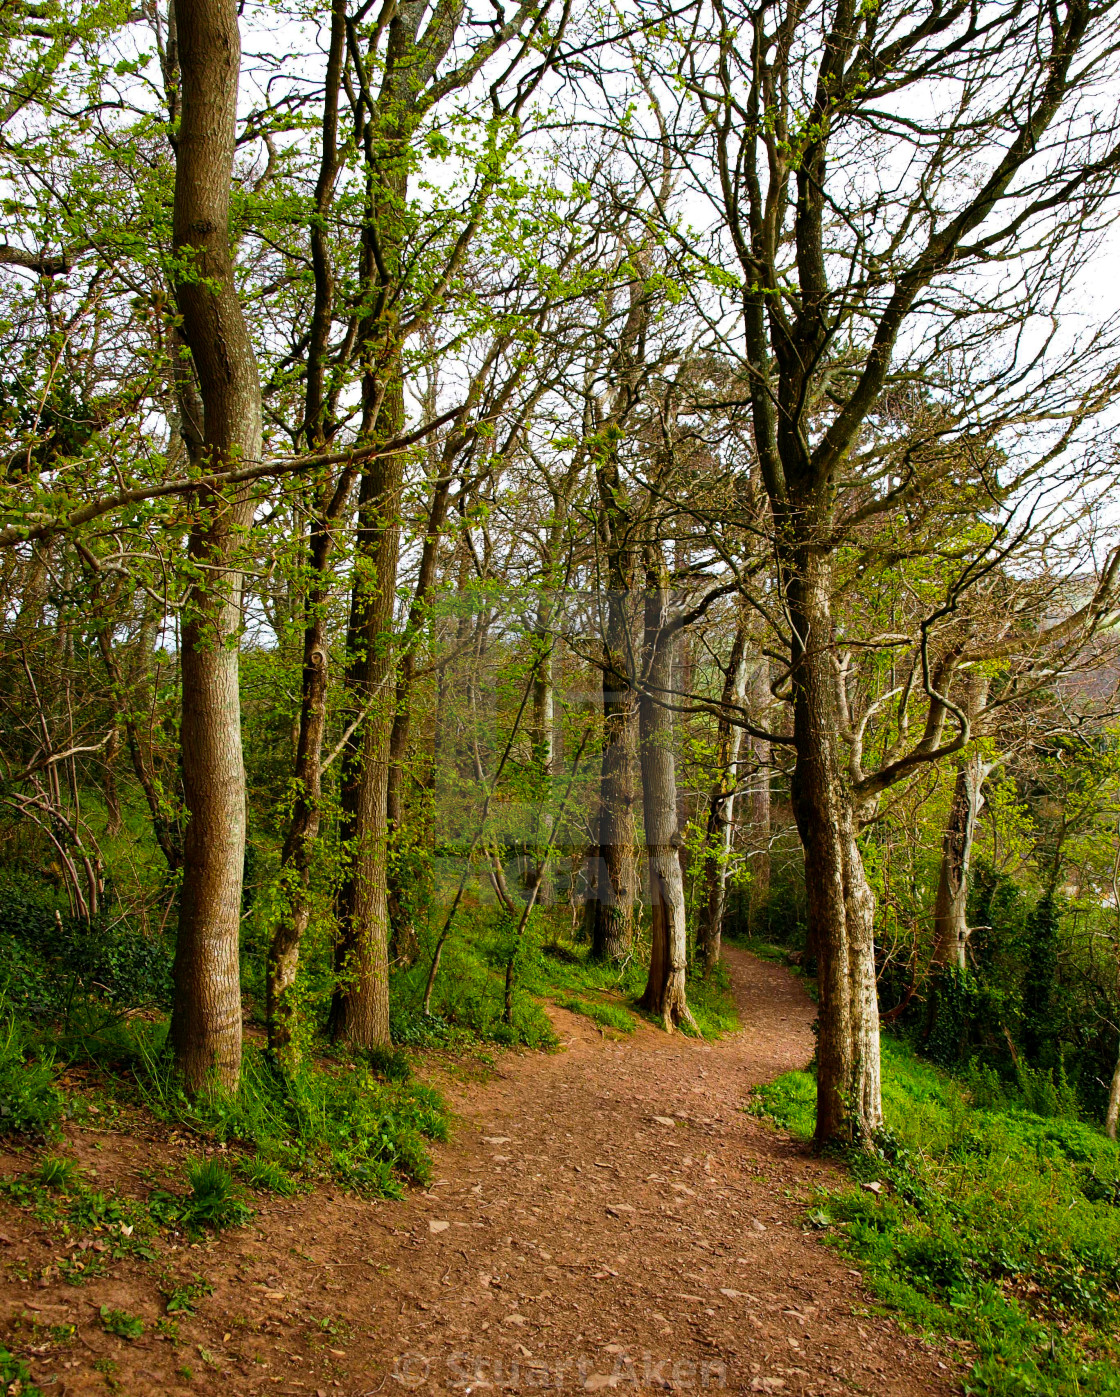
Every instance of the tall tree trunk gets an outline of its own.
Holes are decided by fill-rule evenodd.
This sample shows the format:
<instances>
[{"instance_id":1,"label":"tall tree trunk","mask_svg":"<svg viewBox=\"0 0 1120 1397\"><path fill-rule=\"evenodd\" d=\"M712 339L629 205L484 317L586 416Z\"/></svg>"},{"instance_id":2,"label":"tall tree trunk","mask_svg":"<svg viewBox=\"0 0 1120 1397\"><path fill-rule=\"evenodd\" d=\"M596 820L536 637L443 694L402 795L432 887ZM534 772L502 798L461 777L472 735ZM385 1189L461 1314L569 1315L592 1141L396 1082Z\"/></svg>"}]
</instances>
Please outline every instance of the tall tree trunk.
<instances>
[{"instance_id":1,"label":"tall tree trunk","mask_svg":"<svg viewBox=\"0 0 1120 1397\"><path fill-rule=\"evenodd\" d=\"M753 769L750 776L749 800L750 816L750 836L749 927L753 936L762 932L764 917L769 900L771 874L770 831L771 786L770 779L770 743L763 738L753 736L748 740ZM769 660L760 653L751 666L750 697L750 710L752 718L757 725L768 728L772 703Z\"/></svg>"},{"instance_id":2,"label":"tall tree trunk","mask_svg":"<svg viewBox=\"0 0 1120 1397\"><path fill-rule=\"evenodd\" d=\"M199 491L188 552L199 576L184 612L181 658L182 690L181 753L187 819L171 1031L176 1066L188 1091L199 1091L213 1073L222 1087L234 1089L239 1079L242 1030L238 954L245 839L245 785L241 743L237 641L241 619L241 575L235 559L253 515L252 498L244 488L232 492ZM212 471L260 459L261 405L258 366L235 287L229 228L229 200L233 166L240 55L236 5L230 0L194 0L177 8L182 113L176 145L173 244L178 264L177 301L201 396L204 464Z\"/></svg>"},{"instance_id":3,"label":"tall tree trunk","mask_svg":"<svg viewBox=\"0 0 1120 1397\"><path fill-rule=\"evenodd\" d=\"M388 899L388 771L394 700L393 618L400 535L399 511L405 454L397 452L376 459L363 475L360 489L356 571L348 635L349 664L345 683L355 717L363 715L343 758L340 834L349 862L339 898L340 924L336 956L337 983L330 1016L331 1037L364 1048L389 1045L388 952L390 933ZM404 423L403 384L397 367L378 417L378 433L385 441L400 433Z\"/></svg>"},{"instance_id":4,"label":"tall tree trunk","mask_svg":"<svg viewBox=\"0 0 1120 1397\"><path fill-rule=\"evenodd\" d=\"M1120 1052L1117 1061L1112 1078L1109 1099L1104 1126L1106 1135L1112 1140L1116 1141L1120 1124Z\"/></svg>"},{"instance_id":5,"label":"tall tree trunk","mask_svg":"<svg viewBox=\"0 0 1120 1397\"><path fill-rule=\"evenodd\" d=\"M637 704L630 678L632 645L629 614L634 578L634 560L629 534L631 522L623 491L613 436L597 468L600 501L599 530L607 561L606 619L602 676L603 732L596 842L588 857L588 919L593 959L613 961L623 959L631 943L638 877L635 863L634 794L634 756Z\"/></svg>"},{"instance_id":6,"label":"tall tree trunk","mask_svg":"<svg viewBox=\"0 0 1120 1397\"><path fill-rule=\"evenodd\" d=\"M957 774L943 843L938 886L934 909L934 946L932 964L934 969L954 967L962 971L966 968L966 950L970 932L967 923L968 879L976 825L984 803L983 784L992 768L975 745L957 762ZM970 718L973 722L987 701L989 677L971 670L967 676L967 704Z\"/></svg>"},{"instance_id":7,"label":"tall tree trunk","mask_svg":"<svg viewBox=\"0 0 1120 1397\"><path fill-rule=\"evenodd\" d=\"M322 770L322 746L326 722L329 669L327 634L327 609L330 593L329 557L333 543L330 520L321 508L313 521L310 551L310 581L306 595L300 719L293 776L294 806L281 856L282 886L286 904L272 936L266 962L266 1008L269 1051L274 1062L289 1075L298 1066L299 1054L294 1032L297 1013L295 992L301 943L310 919L310 871L321 820Z\"/></svg>"},{"instance_id":8,"label":"tall tree trunk","mask_svg":"<svg viewBox=\"0 0 1120 1397\"><path fill-rule=\"evenodd\" d=\"M832 651L831 558L808 549L797 553L787 571L787 601L793 638L791 676L794 695L794 738L796 757L792 786L794 812L804 850L810 944L818 961L817 1143L868 1141L882 1123L878 1014L873 926L874 900L856 843L857 815L846 781Z\"/></svg>"},{"instance_id":9,"label":"tall tree trunk","mask_svg":"<svg viewBox=\"0 0 1120 1397\"><path fill-rule=\"evenodd\" d=\"M532 696L531 744L536 788L533 795L539 810L532 833L538 855L529 870L528 887L536 889L536 902L542 906L551 906L554 894L549 860L542 851L550 845L554 819L549 808L554 775L555 745L554 711L553 644L549 629L551 622L547 601L542 599L537 611L537 626L533 642L537 664Z\"/></svg>"},{"instance_id":10,"label":"tall tree trunk","mask_svg":"<svg viewBox=\"0 0 1120 1397\"><path fill-rule=\"evenodd\" d=\"M310 919L310 871L321 819L322 749L326 721L329 674L328 624L335 531L352 491L356 468L346 465L335 482L327 473L318 484L308 543L308 580L304 597L304 624L300 710L293 771L293 810L281 857L284 907L272 937L266 961L266 1008L269 1051L275 1064L290 1075L298 1065L296 984L301 944ZM322 145L310 236L315 290L310 329L304 411L304 439L309 449L323 448L335 433L325 389L330 330L335 298L335 282L326 233L326 216L333 200L338 168L338 107L346 28L346 0L333 0L322 125Z\"/></svg>"},{"instance_id":11,"label":"tall tree trunk","mask_svg":"<svg viewBox=\"0 0 1120 1397\"><path fill-rule=\"evenodd\" d=\"M404 787L411 728L412 696L415 679L415 654L427 616L430 597L434 585L439 544L445 523L450 489L453 479L449 469L456 453L450 450L445 456L441 473L434 483L418 575L409 614L404 647L397 670L395 706L389 744L389 763L386 798L390 854L388 870L388 901L391 929L391 956L396 961L411 965L420 951L411 913L400 845L404 831Z\"/></svg>"},{"instance_id":12,"label":"tall tree trunk","mask_svg":"<svg viewBox=\"0 0 1120 1397\"><path fill-rule=\"evenodd\" d=\"M725 911L728 868L733 839L736 774L743 729L730 721L730 709L743 706L748 669L746 654L746 620L741 616L736 629L725 675L716 741L716 776L710 799L704 874L705 899L701 915L698 950L706 975L714 968L720 957L722 928Z\"/></svg>"},{"instance_id":13,"label":"tall tree trunk","mask_svg":"<svg viewBox=\"0 0 1120 1397\"><path fill-rule=\"evenodd\" d=\"M603 709L603 731L596 841L588 856L588 891L592 957L597 960L619 961L627 954L633 934L633 921L638 879L635 858L634 793L634 755L637 706L629 679L613 666L624 659L609 648L602 675ZM614 609L617 600L612 597L608 605ZM617 601L620 612L625 602Z\"/></svg>"},{"instance_id":14,"label":"tall tree trunk","mask_svg":"<svg viewBox=\"0 0 1120 1397\"><path fill-rule=\"evenodd\" d=\"M667 1030L690 1018L686 996L687 946L684 889L679 853L672 709L666 705L673 685L675 637L667 628L669 595L667 575L657 546L651 546L647 555L643 656L643 684L639 699L640 751L651 920L651 955L649 975L640 1006L661 1017Z\"/></svg>"}]
</instances>

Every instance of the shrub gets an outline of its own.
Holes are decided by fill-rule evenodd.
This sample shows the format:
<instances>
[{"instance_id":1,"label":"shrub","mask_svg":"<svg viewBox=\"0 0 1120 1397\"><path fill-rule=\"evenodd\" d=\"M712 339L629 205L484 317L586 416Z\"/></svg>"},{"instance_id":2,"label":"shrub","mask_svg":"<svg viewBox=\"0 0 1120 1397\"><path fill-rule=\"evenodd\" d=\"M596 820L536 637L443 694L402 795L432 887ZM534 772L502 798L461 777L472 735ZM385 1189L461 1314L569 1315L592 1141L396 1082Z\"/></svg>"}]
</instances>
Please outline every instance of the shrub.
<instances>
[{"instance_id":1,"label":"shrub","mask_svg":"<svg viewBox=\"0 0 1120 1397\"><path fill-rule=\"evenodd\" d=\"M18 1133L40 1138L53 1133L63 1109L64 1098L56 1086L53 1062L49 1055L32 1050L26 1029L0 1006L0 1134Z\"/></svg>"},{"instance_id":2,"label":"shrub","mask_svg":"<svg viewBox=\"0 0 1120 1397\"><path fill-rule=\"evenodd\" d=\"M77 1167L74 1161L49 1155L41 1163L39 1170L39 1180L46 1187L61 1191L68 1191L75 1180L77 1173Z\"/></svg>"},{"instance_id":3,"label":"shrub","mask_svg":"<svg viewBox=\"0 0 1120 1397\"><path fill-rule=\"evenodd\" d=\"M188 1163L187 1174L190 1190L181 1212L181 1217L188 1228L203 1228L215 1231L242 1225L251 1215L251 1211L243 1201L239 1188L230 1170L218 1160Z\"/></svg>"},{"instance_id":4,"label":"shrub","mask_svg":"<svg viewBox=\"0 0 1120 1397\"><path fill-rule=\"evenodd\" d=\"M170 1004L172 953L170 943L162 937L150 937L128 925L107 895L102 911L92 924L74 917L60 908L56 893L41 881L5 873L0 880L0 952L9 972L5 995L21 1015L36 1015L65 1020L88 999L122 1008Z\"/></svg>"}]
</instances>

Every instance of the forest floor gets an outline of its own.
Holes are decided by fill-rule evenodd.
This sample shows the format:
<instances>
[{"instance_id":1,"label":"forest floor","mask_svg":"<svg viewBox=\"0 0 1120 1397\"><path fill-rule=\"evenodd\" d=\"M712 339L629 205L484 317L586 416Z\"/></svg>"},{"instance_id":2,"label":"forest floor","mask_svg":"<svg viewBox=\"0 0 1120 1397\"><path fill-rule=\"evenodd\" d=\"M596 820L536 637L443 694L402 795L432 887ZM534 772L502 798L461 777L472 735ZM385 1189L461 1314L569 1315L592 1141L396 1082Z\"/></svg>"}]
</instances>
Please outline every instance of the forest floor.
<instances>
[{"instance_id":1,"label":"forest floor","mask_svg":"<svg viewBox=\"0 0 1120 1397\"><path fill-rule=\"evenodd\" d=\"M445 1073L437 1081L458 1116L450 1144L433 1146L433 1183L400 1201L369 1202L326 1187L304 1196L264 1198L247 1226L146 1261L129 1258L77 1289L56 1273L58 1241L7 1200L0 1204L0 1340L31 1362L32 1379L48 1393L205 1394L349 1394L579 1390L938 1394L960 1389L960 1350L903 1333L892 1319L876 1314L856 1272L802 1223L812 1187L837 1178L840 1170L742 1110L751 1087L804 1064L811 1057L813 1006L791 973L729 947L726 955L743 1028L713 1045L643 1026L623 1042L604 1037L588 1019L550 1008L562 1052L503 1054L487 1074ZM67 1149L101 1187L140 1197L153 1169L179 1170L193 1143L154 1126L146 1135L68 1126ZM191 1314L165 1318L161 1292L196 1278L214 1287ZM132 1341L104 1331L102 1306L140 1318L145 1331ZM0 1175L29 1167L27 1158L0 1153Z\"/></svg>"}]
</instances>

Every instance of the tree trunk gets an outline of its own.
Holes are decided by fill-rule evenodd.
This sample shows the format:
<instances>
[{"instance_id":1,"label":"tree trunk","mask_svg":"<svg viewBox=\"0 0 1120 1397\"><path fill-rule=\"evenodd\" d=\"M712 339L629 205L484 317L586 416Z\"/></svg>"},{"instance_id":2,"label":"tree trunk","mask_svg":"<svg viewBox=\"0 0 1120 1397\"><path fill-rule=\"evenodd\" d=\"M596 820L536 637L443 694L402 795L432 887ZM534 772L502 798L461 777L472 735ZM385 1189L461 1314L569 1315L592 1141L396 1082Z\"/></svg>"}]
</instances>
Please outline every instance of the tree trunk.
<instances>
[{"instance_id":1,"label":"tree trunk","mask_svg":"<svg viewBox=\"0 0 1120 1397\"><path fill-rule=\"evenodd\" d=\"M831 559L808 549L798 552L787 570L787 601L793 638L791 676L794 695L794 735L796 758L792 787L794 812L804 849L810 945L818 961L817 1144L867 1142L882 1124L878 1015L873 927L874 901L856 842L857 813L845 781L832 646Z\"/></svg>"},{"instance_id":2,"label":"tree trunk","mask_svg":"<svg viewBox=\"0 0 1120 1397\"><path fill-rule=\"evenodd\" d=\"M200 1091L213 1072L222 1088L235 1088L240 1074L241 1018L238 951L245 842L245 784L241 745L237 641L241 619L241 577L235 558L253 514L252 497L243 489L233 492L200 491L187 551L199 574L184 612L181 658L182 688L181 754L187 816L171 1033L176 1066L188 1091ZM229 0L194 0L177 11L182 111L176 147L173 241L179 277L176 287L183 336L190 350L202 405L204 464L209 471L258 460L262 451L259 370L236 291L229 235L229 200L233 166L240 54L236 6Z\"/></svg>"},{"instance_id":3,"label":"tree trunk","mask_svg":"<svg viewBox=\"0 0 1120 1397\"><path fill-rule=\"evenodd\" d=\"M747 677L745 618L741 618L735 632L724 683L716 740L717 770L709 808L704 876L705 896L701 919L698 949L706 975L714 968L720 957L722 926L725 912L728 869L733 840L736 773L743 729L730 721L730 709L742 705Z\"/></svg>"},{"instance_id":4,"label":"tree trunk","mask_svg":"<svg viewBox=\"0 0 1120 1397\"><path fill-rule=\"evenodd\" d=\"M336 483L327 473L318 484L308 546L308 581L303 602L304 620L301 699L293 772L294 806L282 853L282 889L286 904L272 937L266 961L266 1013L269 1051L274 1063L290 1076L298 1066L296 983L302 939L310 919L310 869L319 832L322 785L322 745L325 731L329 674L328 625L335 529L350 499L356 468L344 465ZM310 236L315 289L309 341L305 405L304 438L309 450L322 449L335 434L325 390L330 328L335 298L335 283L325 227L326 215L333 200L338 168L338 104L346 26L346 0L333 0L330 42L324 94L320 164Z\"/></svg>"},{"instance_id":5,"label":"tree trunk","mask_svg":"<svg viewBox=\"0 0 1120 1397\"><path fill-rule=\"evenodd\" d=\"M530 868L527 883L530 889L536 889L536 903L546 907L552 904L554 893L549 859L541 852L550 845L554 819L548 807L551 798L555 756L553 649L549 631L550 619L546 603L542 600L538 608L534 648L537 663L532 700L531 738L535 784L534 797L539 813L535 818L532 834L536 847L536 856Z\"/></svg>"},{"instance_id":6,"label":"tree trunk","mask_svg":"<svg viewBox=\"0 0 1120 1397\"><path fill-rule=\"evenodd\" d=\"M970 933L967 922L968 878L976 825L984 803L983 784L992 767L974 745L958 762L956 780L943 842L938 888L934 908L934 946L932 964L934 971L944 967L966 968L966 949ZM989 680L973 671L968 674L968 705L970 717L973 721L986 702Z\"/></svg>"},{"instance_id":7,"label":"tree trunk","mask_svg":"<svg viewBox=\"0 0 1120 1397\"><path fill-rule=\"evenodd\" d=\"M399 507L404 465L403 452L376 458L363 475L360 489L357 558L347 648L350 659L345 684L355 716L364 715L343 757L340 834L349 862L339 897L340 925L336 956L337 983L330 1016L331 1037L364 1048L389 1045L388 965L389 927L388 890L388 769L394 703L392 630L400 534ZM404 420L403 386L397 368L380 412L378 434L386 440L400 433Z\"/></svg>"},{"instance_id":8,"label":"tree trunk","mask_svg":"<svg viewBox=\"0 0 1120 1397\"><path fill-rule=\"evenodd\" d=\"M294 1032L296 1017L295 990L301 942L310 920L309 880L312 858L319 831L322 784L322 747L326 718L329 669L326 630L326 606L329 598L328 559L332 545L330 531L320 513L314 525L310 549L311 581L306 598L300 722L293 776L294 807L281 858L283 892L287 904L274 931L266 961L266 1009L269 1052L274 1062L290 1075L298 1066L299 1054Z\"/></svg>"},{"instance_id":9,"label":"tree trunk","mask_svg":"<svg viewBox=\"0 0 1120 1397\"><path fill-rule=\"evenodd\" d=\"M640 1006L661 1017L667 1031L683 1021L691 1021L686 995L687 946L684 889L679 853L672 710L666 704L673 682L675 637L667 631L669 588L663 562L654 546L648 556L643 655L643 684L639 700L640 749L652 936L649 978Z\"/></svg>"},{"instance_id":10,"label":"tree trunk","mask_svg":"<svg viewBox=\"0 0 1120 1397\"><path fill-rule=\"evenodd\" d=\"M1111 1139L1116 1141L1120 1124L1120 1052L1118 1057L1111 1083L1110 1093L1104 1126L1106 1135Z\"/></svg>"},{"instance_id":11,"label":"tree trunk","mask_svg":"<svg viewBox=\"0 0 1120 1397\"><path fill-rule=\"evenodd\" d=\"M588 892L592 958L602 961L619 961L626 955L632 938L637 876L634 852L634 759L636 706L629 680L614 664L622 660L619 652L610 647L603 671L603 737L596 843L588 855ZM607 605L623 613L625 599L612 597Z\"/></svg>"},{"instance_id":12,"label":"tree trunk","mask_svg":"<svg viewBox=\"0 0 1120 1397\"><path fill-rule=\"evenodd\" d=\"M606 615L602 677L603 735L596 841L588 856L588 920L594 960L621 961L630 947L637 890L634 819L634 755L637 706L631 680L629 608L633 586L634 562L629 538L630 520L622 487L614 445L606 451L597 471L600 501L599 530L607 561Z\"/></svg>"},{"instance_id":13,"label":"tree trunk","mask_svg":"<svg viewBox=\"0 0 1120 1397\"><path fill-rule=\"evenodd\" d=\"M752 936L764 931L764 919L769 900L771 872L770 841L770 817L771 795L770 772L770 743L762 738L750 737L749 747L753 768L750 778L750 840L749 925ZM772 703L769 660L761 653L752 666L750 713L755 723L768 728Z\"/></svg>"},{"instance_id":14,"label":"tree trunk","mask_svg":"<svg viewBox=\"0 0 1120 1397\"><path fill-rule=\"evenodd\" d=\"M448 469L450 462L445 460L444 469L434 483L418 576L409 614L404 651L399 662L396 686L396 700L390 737L387 794L388 831L391 844L388 872L388 900L391 928L391 955L394 961L412 965L419 952L419 944L412 918L403 866L401 843L404 830L404 785L411 728L412 692L415 680L415 652L427 616L429 599L434 585L439 544L445 523L449 493L453 478Z\"/></svg>"}]
</instances>

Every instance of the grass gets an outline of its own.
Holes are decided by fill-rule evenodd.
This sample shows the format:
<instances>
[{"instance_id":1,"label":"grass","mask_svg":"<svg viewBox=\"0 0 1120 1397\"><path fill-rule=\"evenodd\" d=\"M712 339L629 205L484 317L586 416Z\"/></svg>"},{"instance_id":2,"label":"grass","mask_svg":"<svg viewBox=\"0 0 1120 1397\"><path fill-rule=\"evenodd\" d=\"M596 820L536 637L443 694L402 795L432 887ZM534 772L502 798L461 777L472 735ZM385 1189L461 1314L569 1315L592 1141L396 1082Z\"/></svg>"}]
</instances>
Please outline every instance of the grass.
<instances>
[{"instance_id":1,"label":"grass","mask_svg":"<svg viewBox=\"0 0 1120 1397\"><path fill-rule=\"evenodd\" d=\"M464 1005L471 1000L488 1003L491 1013L500 1014L506 965L512 951L515 956L515 988L512 1032L505 1037L491 1030L494 1041L512 1041L540 1049L555 1046L555 1038L539 1000L549 1000L591 1019L605 1029L629 1035L645 1016L637 1007L647 979L648 942L638 937L628 958L620 964L593 961L588 946L563 939L571 921L566 907L535 910L520 944L514 941L508 920L495 910L473 909L462 917L444 953L444 966L437 988L447 979L451 1006L442 1010L461 1023L479 1022L484 1016L478 1008L464 1013ZM729 980L722 966L711 977L692 976L688 983L688 1000L699 1035L712 1040L739 1027Z\"/></svg>"},{"instance_id":2,"label":"grass","mask_svg":"<svg viewBox=\"0 0 1120 1397\"><path fill-rule=\"evenodd\" d=\"M627 1009L618 1004L598 999L590 1000L574 995L559 995L555 1002L561 1007L590 1019L602 1028L628 1035L634 1032L638 1024L638 1018Z\"/></svg>"},{"instance_id":3,"label":"grass","mask_svg":"<svg viewBox=\"0 0 1120 1397\"><path fill-rule=\"evenodd\" d=\"M184 1222L190 1229L206 1229L214 1232L243 1225L253 1213L244 1202L241 1191L230 1170L218 1160L212 1160L190 1162L186 1170L190 1191L185 1200L181 1215Z\"/></svg>"},{"instance_id":4,"label":"grass","mask_svg":"<svg viewBox=\"0 0 1120 1397\"><path fill-rule=\"evenodd\" d=\"M240 1168L241 1175L250 1187L260 1192L269 1192L283 1197L292 1196L297 1190L296 1182L289 1173L273 1160L257 1157L242 1161Z\"/></svg>"},{"instance_id":5,"label":"grass","mask_svg":"<svg viewBox=\"0 0 1120 1397\"><path fill-rule=\"evenodd\" d=\"M875 1153L851 1158L853 1185L814 1196L805 1220L861 1267L873 1293L921 1327L967 1341L976 1356L965 1391L992 1397L1078 1397L1120 1393L1120 1151L1098 1131L1075 1119L1040 1116L1015 1103L981 1107L966 1086L916 1058L904 1044L884 1039L883 1078L886 1127ZM789 1073L756 1093L753 1107L804 1140L812 1136L815 1083L810 1073ZM884 1186L878 1193L863 1186L874 1181Z\"/></svg>"},{"instance_id":6,"label":"grass","mask_svg":"<svg viewBox=\"0 0 1120 1397\"><path fill-rule=\"evenodd\" d=\"M121 1025L113 1044L100 1052L99 1065L113 1079L117 1093L127 1095L167 1123L189 1128L201 1137L251 1151L251 1160L240 1168L250 1185L292 1192L292 1172L310 1179L331 1179L372 1196L401 1196L405 1181L427 1182L430 1171L426 1140L447 1138L448 1118L442 1098L432 1089L412 1080L401 1080L400 1054L388 1054L387 1066L395 1079L387 1080L360 1059L307 1060L297 1076L285 1080L273 1070L260 1046L245 1044L239 1089L232 1094L215 1090L192 1099L183 1094L174 1076L165 1050L166 1024L133 1020Z\"/></svg>"}]
</instances>

